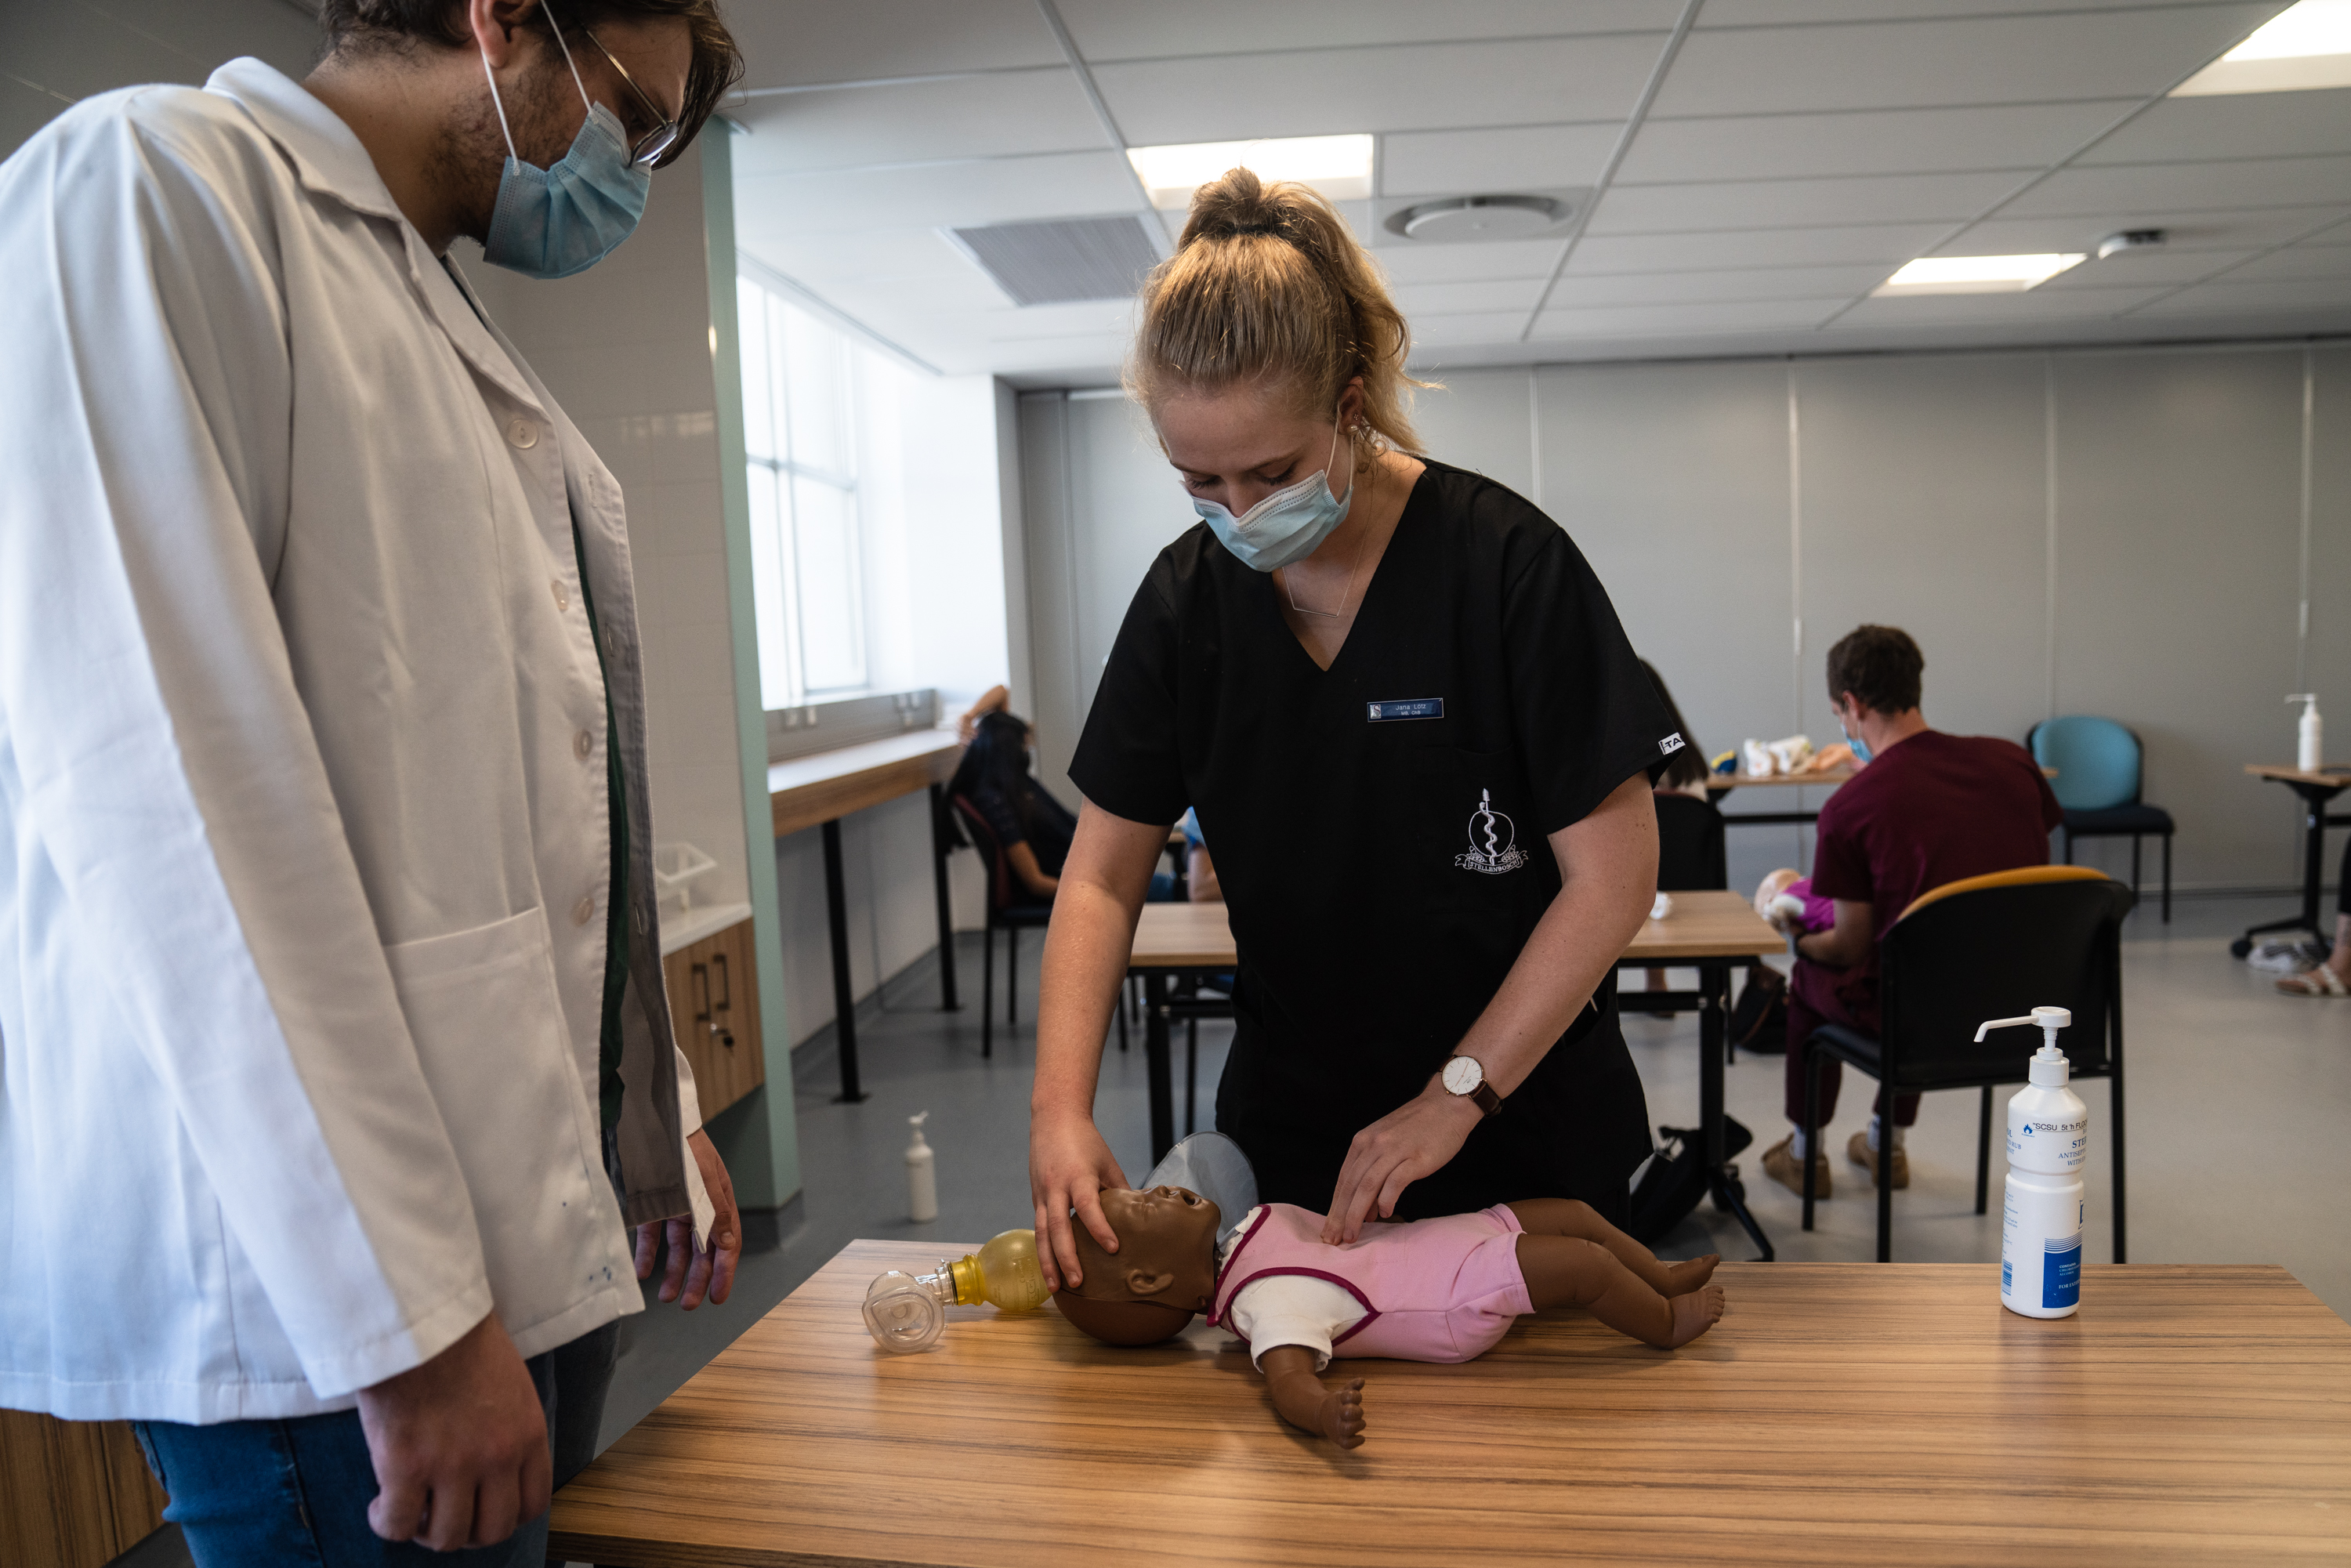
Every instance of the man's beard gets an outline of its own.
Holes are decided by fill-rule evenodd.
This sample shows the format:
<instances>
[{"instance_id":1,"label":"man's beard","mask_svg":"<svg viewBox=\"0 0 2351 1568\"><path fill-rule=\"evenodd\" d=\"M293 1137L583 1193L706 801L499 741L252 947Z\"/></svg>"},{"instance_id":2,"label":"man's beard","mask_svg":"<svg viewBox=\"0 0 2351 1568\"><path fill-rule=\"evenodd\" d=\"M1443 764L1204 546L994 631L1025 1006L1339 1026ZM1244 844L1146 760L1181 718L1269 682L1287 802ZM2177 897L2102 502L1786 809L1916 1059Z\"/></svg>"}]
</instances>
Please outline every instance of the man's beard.
<instances>
[{"instance_id":1,"label":"man's beard","mask_svg":"<svg viewBox=\"0 0 2351 1568\"><path fill-rule=\"evenodd\" d=\"M580 90L561 58L550 47L536 65L499 83L506 116L504 130L487 82L442 123L428 162L435 183L458 193L465 218L459 231L479 243L486 240L494 214L508 152L507 131L511 130L514 155L526 163L548 169L568 152L573 131L569 129L567 104L577 104Z\"/></svg>"}]
</instances>

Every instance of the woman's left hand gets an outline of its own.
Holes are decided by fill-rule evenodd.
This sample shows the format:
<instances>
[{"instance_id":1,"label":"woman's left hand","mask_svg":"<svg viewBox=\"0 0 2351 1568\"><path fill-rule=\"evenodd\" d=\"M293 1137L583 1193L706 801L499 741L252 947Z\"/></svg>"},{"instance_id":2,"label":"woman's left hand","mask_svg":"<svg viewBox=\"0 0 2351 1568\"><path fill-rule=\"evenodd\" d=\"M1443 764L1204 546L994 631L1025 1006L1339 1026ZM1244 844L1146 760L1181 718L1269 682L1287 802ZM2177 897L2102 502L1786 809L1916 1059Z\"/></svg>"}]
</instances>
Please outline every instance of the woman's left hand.
<instances>
[{"instance_id":1,"label":"woman's left hand","mask_svg":"<svg viewBox=\"0 0 2351 1568\"><path fill-rule=\"evenodd\" d=\"M1353 1138L1335 1186L1332 1203L1322 1234L1325 1243L1343 1245L1354 1242L1370 1217L1390 1218L1405 1187L1449 1164L1482 1115L1473 1100L1447 1092L1433 1081L1421 1094L1358 1133Z\"/></svg>"}]
</instances>

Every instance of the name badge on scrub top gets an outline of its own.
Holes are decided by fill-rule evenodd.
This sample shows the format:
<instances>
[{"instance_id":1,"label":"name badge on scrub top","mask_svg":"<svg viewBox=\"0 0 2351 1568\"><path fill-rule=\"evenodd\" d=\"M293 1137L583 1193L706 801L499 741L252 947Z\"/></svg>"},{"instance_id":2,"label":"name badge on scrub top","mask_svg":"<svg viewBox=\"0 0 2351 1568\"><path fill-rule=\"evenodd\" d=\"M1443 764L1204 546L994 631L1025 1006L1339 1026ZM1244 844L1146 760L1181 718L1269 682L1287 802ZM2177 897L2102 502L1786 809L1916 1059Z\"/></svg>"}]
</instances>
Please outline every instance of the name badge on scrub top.
<instances>
[{"instance_id":1,"label":"name badge on scrub top","mask_svg":"<svg viewBox=\"0 0 2351 1568\"><path fill-rule=\"evenodd\" d=\"M1444 713L1444 703L1441 697L1377 701L1367 703L1367 723L1441 718Z\"/></svg>"}]
</instances>

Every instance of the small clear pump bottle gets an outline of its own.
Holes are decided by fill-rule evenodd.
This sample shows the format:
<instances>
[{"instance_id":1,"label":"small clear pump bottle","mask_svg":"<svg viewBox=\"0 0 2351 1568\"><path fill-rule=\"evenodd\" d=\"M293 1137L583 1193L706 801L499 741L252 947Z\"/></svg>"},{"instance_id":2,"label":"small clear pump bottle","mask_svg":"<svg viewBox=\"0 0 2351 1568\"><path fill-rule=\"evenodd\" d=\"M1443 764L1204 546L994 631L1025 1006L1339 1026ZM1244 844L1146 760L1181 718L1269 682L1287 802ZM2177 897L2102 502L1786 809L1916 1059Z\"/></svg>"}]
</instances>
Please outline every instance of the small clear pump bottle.
<instances>
[{"instance_id":1,"label":"small clear pump bottle","mask_svg":"<svg viewBox=\"0 0 2351 1568\"><path fill-rule=\"evenodd\" d=\"M988 1302L1008 1312L1026 1312L1042 1306L1049 1298L1032 1230L1022 1228L1000 1232L976 1253L954 1261L942 1260L932 1273L917 1276L893 1270L878 1276L869 1288L862 1308L863 1318L875 1341L885 1350L909 1354L928 1349L944 1333L946 1306Z\"/></svg>"}]
</instances>

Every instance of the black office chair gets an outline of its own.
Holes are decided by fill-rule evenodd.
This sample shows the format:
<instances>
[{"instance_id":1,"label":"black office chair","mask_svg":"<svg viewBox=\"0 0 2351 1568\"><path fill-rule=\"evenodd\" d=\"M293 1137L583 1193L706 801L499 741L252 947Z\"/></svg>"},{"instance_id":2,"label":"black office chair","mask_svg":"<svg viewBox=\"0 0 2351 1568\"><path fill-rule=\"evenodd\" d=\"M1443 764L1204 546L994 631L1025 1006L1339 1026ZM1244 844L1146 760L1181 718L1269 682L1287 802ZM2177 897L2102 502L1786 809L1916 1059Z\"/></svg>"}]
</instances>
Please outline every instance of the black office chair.
<instances>
[{"instance_id":1,"label":"black office chair","mask_svg":"<svg viewBox=\"0 0 2351 1568\"><path fill-rule=\"evenodd\" d=\"M1900 1093L1973 1087L1980 1089L1975 1213L1985 1214L1994 1086L2024 1082L2024 1052L2011 1037L1972 1038L1985 1019L2020 1016L2043 1004L2069 1009L2074 1022L2059 1039L2074 1079L2110 1079L2114 1262L2126 1261L2125 1155L2119 926L2137 898L2122 884L2090 868L2050 864L1949 883L1916 899L1880 940L1882 1033L1875 1038L1844 1025L1823 1025L1801 1043L1805 1096L1803 1148L1818 1148L1818 1055L1824 1052L1877 1079L1888 1100ZM1878 1163L1876 1260L1890 1261L1892 1159ZM1805 1159L1802 1227L1813 1229L1817 1160Z\"/></svg>"},{"instance_id":2,"label":"black office chair","mask_svg":"<svg viewBox=\"0 0 2351 1568\"><path fill-rule=\"evenodd\" d=\"M2161 920L2168 925L2170 916L2172 842L2177 825L2167 810L2143 802L2143 745L2135 732L2111 719L2072 715L2042 722L2029 731L2025 745L2041 765L2057 770L2050 784L2062 810L2063 859L2072 864L2074 839L2093 837L2129 837L2132 844L2131 888L2136 895L2141 886L2141 842L2144 836L2159 836L2162 848Z\"/></svg>"},{"instance_id":3,"label":"black office chair","mask_svg":"<svg viewBox=\"0 0 2351 1568\"><path fill-rule=\"evenodd\" d=\"M1050 924L1051 906L1018 903L1014 896L1018 880L1007 854L983 815L967 797L956 795L950 802L966 836L980 854L987 869L987 917L984 929L982 1034L983 1058L992 1056L993 947L996 931L1004 930L1008 936L1007 1027L1017 1023L1018 936L1020 930L1041 928ZM1122 1011L1119 1019L1123 1035L1125 1019Z\"/></svg>"},{"instance_id":4,"label":"black office chair","mask_svg":"<svg viewBox=\"0 0 2351 1568\"><path fill-rule=\"evenodd\" d=\"M1716 890L1728 888L1726 831L1724 816L1711 801L1677 793L1661 793L1654 796L1660 850L1656 888L1662 892Z\"/></svg>"}]
</instances>

